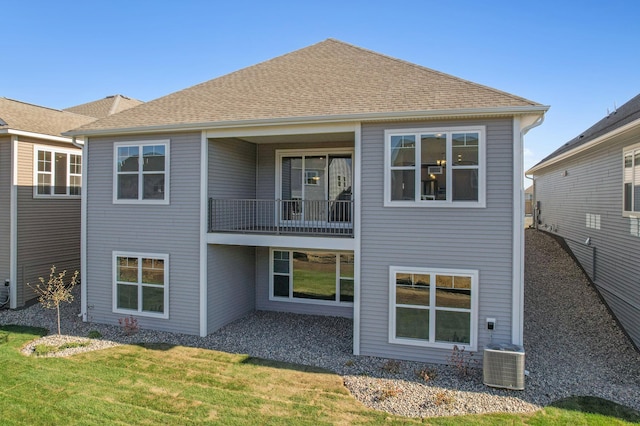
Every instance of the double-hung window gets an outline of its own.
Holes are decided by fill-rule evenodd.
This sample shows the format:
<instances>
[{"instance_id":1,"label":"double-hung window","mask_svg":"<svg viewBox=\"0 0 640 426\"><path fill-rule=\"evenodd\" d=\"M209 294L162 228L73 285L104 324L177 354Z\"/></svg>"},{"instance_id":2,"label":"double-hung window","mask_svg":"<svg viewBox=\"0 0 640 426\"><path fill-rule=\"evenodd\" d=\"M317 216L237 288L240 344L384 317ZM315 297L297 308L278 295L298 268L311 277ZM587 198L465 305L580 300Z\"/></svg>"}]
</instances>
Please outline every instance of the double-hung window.
<instances>
[{"instance_id":1,"label":"double-hung window","mask_svg":"<svg viewBox=\"0 0 640 426\"><path fill-rule=\"evenodd\" d=\"M113 297L113 310L118 313L131 314L164 318L168 318L168 254L149 254L114 252L113 257L113 274L114 278Z\"/></svg>"},{"instance_id":2,"label":"double-hung window","mask_svg":"<svg viewBox=\"0 0 640 426\"><path fill-rule=\"evenodd\" d=\"M640 145L634 145L623 150L623 216L634 216L640 213Z\"/></svg>"},{"instance_id":3,"label":"double-hung window","mask_svg":"<svg viewBox=\"0 0 640 426\"><path fill-rule=\"evenodd\" d=\"M443 270L423 268L397 267L393 266L390 269L390 304L389 339L390 343L447 348L451 348L455 345L460 345L471 350L476 350L477 343L477 314L478 270Z\"/></svg>"},{"instance_id":4,"label":"double-hung window","mask_svg":"<svg viewBox=\"0 0 640 426\"><path fill-rule=\"evenodd\" d=\"M354 256L352 252L345 252L339 253L324 251L287 250L271 249L271 258L270 300L279 301L295 301L307 303L332 304L352 303L354 296Z\"/></svg>"},{"instance_id":5,"label":"double-hung window","mask_svg":"<svg viewBox=\"0 0 640 426\"><path fill-rule=\"evenodd\" d=\"M80 150L69 150L54 148L36 146L34 149L35 165L35 174L34 178L36 183L34 190L34 197L80 196L81 190L82 157Z\"/></svg>"},{"instance_id":6,"label":"double-hung window","mask_svg":"<svg viewBox=\"0 0 640 426\"><path fill-rule=\"evenodd\" d=\"M169 140L163 141L148 141L136 143L130 142L116 143L114 155L114 203L146 203L169 204Z\"/></svg>"},{"instance_id":7,"label":"double-hung window","mask_svg":"<svg viewBox=\"0 0 640 426\"><path fill-rule=\"evenodd\" d=\"M385 206L423 206L446 207L485 207L485 127L462 127L447 129L434 128L430 129L386 130L385 138Z\"/></svg>"}]
</instances>

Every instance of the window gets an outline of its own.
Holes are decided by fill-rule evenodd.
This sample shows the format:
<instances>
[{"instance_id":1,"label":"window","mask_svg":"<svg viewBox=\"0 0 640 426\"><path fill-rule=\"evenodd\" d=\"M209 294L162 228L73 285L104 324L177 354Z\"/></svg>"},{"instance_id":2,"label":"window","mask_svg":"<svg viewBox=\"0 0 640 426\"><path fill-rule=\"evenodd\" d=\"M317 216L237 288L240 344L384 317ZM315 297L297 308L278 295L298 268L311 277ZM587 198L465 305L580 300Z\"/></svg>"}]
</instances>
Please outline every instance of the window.
<instances>
[{"instance_id":1,"label":"window","mask_svg":"<svg viewBox=\"0 0 640 426\"><path fill-rule=\"evenodd\" d=\"M39 197L45 196L49 197L64 196L80 196L81 192L81 185L82 157L79 150L69 150L53 148L35 147L35 181L34 196Z\"/></svg>"},{"instance_id":2,"label":"window","mask_svg":"<svg viewBox=\"0 0 640 426\"><path fill-rule=\"evenodd\" d=\"M600 224L601 216L597 214L594 214L586 213L586 227L599 230L600 228Z\"/></svg>"},{"instance_id":3,"label":"window","mask_svg":"<svg viewBox=\"0 0 640 426\"><path fill-rule=\"evenodd\" d=\"M477 292L478 272L467 270L437 270L422 268L392 267L390 269L390 343L451 348L455 345L461 345L471 350L476 350L477 322Z\"/></svg>"},{"instance_id":4,"label":"window","mask_svg":"<svg viewBox=\"0 0 640 426\"><path fill-rule=\"evenodd\" d=\"M114 252L114 290L113 311L119 313L168 318L168 255L158 254L143 254Z\"/></svg>"},{"instance_id":5,"label":"window","mask_svg":"<svg viewBox=\"0 0 640 426\"><path fill-rule=\"evenodd\" d=\"M485 207L485 155L484 128L475 128L396 130L386 130L385 135L385 206Z\"/></svg>"},{"instance_id":6,"label":"window","mask_svg":"<svg viewBox=\"0 0 640 426\"><path fill-rule=\"evenodd\" d=\"M129 142L115 144L114 199L114 203L126 203L137 202L164 204L168 204L169 200L168 190L169 186L169 141L151 141L153 142L138 143L134 144Z\"/></svg>"},{"instance_id":7,"label":"window","mask_svg":"<svg viewBox=\"0 0 640 426\"><path fill-rule=\"evenodd\" d=\"M354 253L338 253L323 251L300 251L271 249L271 279L270 300L277 300L298 301L310 303L336 304L349 303L353 302L354 294Z\"/></svg>"},{"instance_id":8,"label":"window","mask_svg":"<svg viewBox=\"0 0 640 426\"><path fill-rule=\"evenodd\" d=\"M634 213L640 213L640 145L636 145L632 147L625 148L623 152L623 216L629 216Z\"/></svg>"}]
</instances>

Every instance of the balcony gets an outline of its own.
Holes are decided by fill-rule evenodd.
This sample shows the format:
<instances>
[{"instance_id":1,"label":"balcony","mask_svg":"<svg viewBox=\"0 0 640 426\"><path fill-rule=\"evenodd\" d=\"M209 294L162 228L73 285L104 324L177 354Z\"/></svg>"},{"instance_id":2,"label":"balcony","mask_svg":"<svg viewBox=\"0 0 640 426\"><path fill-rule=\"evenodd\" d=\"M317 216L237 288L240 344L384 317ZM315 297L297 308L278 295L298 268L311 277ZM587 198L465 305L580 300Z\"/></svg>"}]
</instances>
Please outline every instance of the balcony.
<instances>
[{"instance_id":1,"label":"balcony","mask_svg":"<svg viewBox=\"0 0 640 426\"><path fill-rule=\"evenodd\" d=\"M353 200L268 200L246 199L219 199L209 198L208 232L213 233L230 233L276 235L303 236L338 237L353 238Z\"/></svg>"}]
</instances>

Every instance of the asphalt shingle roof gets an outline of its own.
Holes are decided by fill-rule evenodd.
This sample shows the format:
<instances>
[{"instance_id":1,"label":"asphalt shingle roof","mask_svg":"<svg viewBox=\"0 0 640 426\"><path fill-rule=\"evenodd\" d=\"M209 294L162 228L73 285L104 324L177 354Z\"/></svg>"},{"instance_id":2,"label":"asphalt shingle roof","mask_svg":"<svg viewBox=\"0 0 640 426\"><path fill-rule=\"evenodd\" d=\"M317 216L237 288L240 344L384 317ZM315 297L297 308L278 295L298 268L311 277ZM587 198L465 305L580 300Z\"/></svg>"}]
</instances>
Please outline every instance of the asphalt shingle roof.
<instances>
[{"instance_id":1,"label":"asphalt shingle roof","mask_svg":"<svg viewBox=\"0 0 640 426\"><path fill-rule=\"evenodd\" d=\"M417 65L380 54L333 39L324 41L171 94L97 121L73 131L79 135L84 130L95 131L193 124L309 117L327 117L348 114L360 114L467 109L542 106L535 102Z\"/></svg>"},{"instance_id":2,"label":"asphalt shingle roof","mask_svg":"<svg viewBox=\"0 0 640 426\"><path fill-rule=\"evenodd\" d=\"M63 109L65 111L97 118L103 118L116 113L126 110L143 103L143 102L135 99L129 98L125 96L117 94L117 95L108 96L102 99Z\"/></svg>"},{"instance_id":3,"label":"asphalt shingle roof","mask_svg":"<svg viewBox=\"0 0 640 426\"><path fill-rule=\"evenodd\" d=\"M0 97L0 129L10 129L43 134L53 136L61 136L62 133L96 120L95 118L26 103L6 98Z\"/></svg>"},{"instance_id":4,"label":"asphalt shingle roof","mask_svg":"<svg viewBox=\"0 0 640 426\"><path fill-rule=\"evenodd\" d=\"M566 143L546 157L534 166L534 168L552 159L572 150L631 122L640 119L640 93L633 98L618 108L577 136Z\"/></svg>"}]
</instances>

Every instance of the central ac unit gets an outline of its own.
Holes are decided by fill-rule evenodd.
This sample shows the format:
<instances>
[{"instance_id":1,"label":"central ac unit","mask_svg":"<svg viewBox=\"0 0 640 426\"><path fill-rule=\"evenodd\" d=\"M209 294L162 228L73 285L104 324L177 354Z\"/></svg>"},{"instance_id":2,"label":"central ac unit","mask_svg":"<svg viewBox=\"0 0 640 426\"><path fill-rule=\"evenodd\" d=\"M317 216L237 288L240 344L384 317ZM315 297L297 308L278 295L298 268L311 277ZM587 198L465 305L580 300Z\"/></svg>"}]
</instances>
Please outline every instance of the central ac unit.
<instances>
[{"instance_id":1,"label":"central ac unit","mask_svg":"<svg viewBox=\"0 0 640 426\"><path fill-rule=\"evenodd\" d=\"M524 350L521 346L510 344L492 344L487 345L484 350L483 367L483 383L488 386L516 390L524 390L524 375L525 354Z\"/></svg>"}]
</instances>

